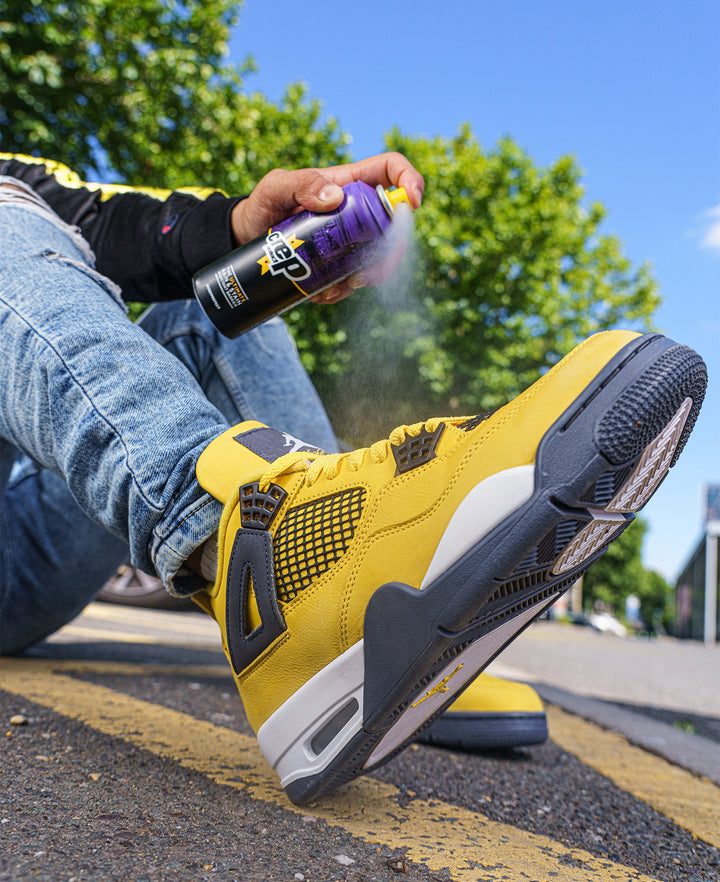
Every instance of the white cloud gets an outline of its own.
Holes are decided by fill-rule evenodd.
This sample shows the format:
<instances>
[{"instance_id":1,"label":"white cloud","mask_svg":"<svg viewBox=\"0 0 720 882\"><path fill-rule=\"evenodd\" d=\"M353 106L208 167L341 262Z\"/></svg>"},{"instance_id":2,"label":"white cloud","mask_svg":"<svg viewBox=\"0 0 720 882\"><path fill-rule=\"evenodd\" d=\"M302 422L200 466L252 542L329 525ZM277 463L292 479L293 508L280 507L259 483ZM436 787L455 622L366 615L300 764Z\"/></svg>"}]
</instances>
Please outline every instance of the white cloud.
<instances>
[{"instance_id":1,"label":"white cloud","mask_svg":"<svg viewBox=\"0 0 720 882\"><path fill-rule=\"evenodd\" d=\"M706 227L703 233L701 241L701 245L706 248L720 254L720 204L705 213L707 220Z\"/></svg>"}]
</instances>

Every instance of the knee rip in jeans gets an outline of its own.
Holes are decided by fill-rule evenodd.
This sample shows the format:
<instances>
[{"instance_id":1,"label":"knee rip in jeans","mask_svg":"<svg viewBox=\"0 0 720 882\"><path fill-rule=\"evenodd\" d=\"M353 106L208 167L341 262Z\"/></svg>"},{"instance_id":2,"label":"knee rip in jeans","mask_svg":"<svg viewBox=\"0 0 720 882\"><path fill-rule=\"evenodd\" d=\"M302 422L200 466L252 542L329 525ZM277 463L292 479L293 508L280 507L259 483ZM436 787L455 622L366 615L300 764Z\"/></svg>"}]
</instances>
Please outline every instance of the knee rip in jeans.
<instances>
[{"instance_id":1,"label":"knee rip in jeans","mask_svg":"<svg viewBox=\"0 0 720 882\"><path fill-rule=\"evenodd\" d=\"M81 272L91 279L97 284L127 313L127 307L122 298L121 288L111 280L99 272L82 261L74 258L68 257L50 249L45 249L42 253L42 257L46 259L67 265Z\"/></svg>"}]
</instances>

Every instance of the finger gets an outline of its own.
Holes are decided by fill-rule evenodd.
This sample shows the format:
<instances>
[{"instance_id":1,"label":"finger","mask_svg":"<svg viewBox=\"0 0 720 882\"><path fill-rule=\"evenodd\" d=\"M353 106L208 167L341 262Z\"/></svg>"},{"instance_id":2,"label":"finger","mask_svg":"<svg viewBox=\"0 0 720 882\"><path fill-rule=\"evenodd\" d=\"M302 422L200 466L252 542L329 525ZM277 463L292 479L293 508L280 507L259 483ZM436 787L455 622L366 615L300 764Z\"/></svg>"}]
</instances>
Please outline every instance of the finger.
<instances>
[{"instance_id":1,"label":"finger","mask_svg":"<svg viewBox=\"0 0 720 882\"><path fill-rule=\"evenodd\" d=\"M316 212L324 212L332 210L340 206L344 197L340 184L327 174L327 170L311 169L303 169L287 173L288 177L283 183L287 187L286 200L288 206L293 205L295 209L302 208Z\"/></svg>"},{"instance_id":2,"label":"finger","mask_svg":"<svg viewBox=\"0 0 720 882\"><path fill-rule=\"evenodd\" d=\"M308 168L295 170L274 170L263 177L249 198L255 200L259 210L263 210L279 219L283 219L302 207L312 211L328 211L339 206L343 198L341 186L328 175L326 170Z\"/></svg>"},{"instance_id":3,"label":"finger","mask_svg":"<svg viewBox=\"0 0 720 882\"><path fill-rule=\"evenodd\" d=\"M309 298L312 302L320 304L333 304L347 297L355 291L358 286L350 284L350 280L346 280L323 291Z\"/></svg>"},{"instance_id":4,"label":"finger","mask_svg":"<svg viewBox=\"0 0 720 882\"><path fill-rule=\"evenodd\" d=\"M272 225L281 221L303 208L318 212L333 210L341 204L343 197L342 189L339 184L318 169L285 170L276 168L262 178L249 196L234 207L231 216L232 231L238 243L246 242L262 234Z\"/></svg>"},{"instance_id":5,"label":"finger","mask_svg":"<svg viewBox=\"0 0 720 882\"><path fill-rule=\"evenodd\" d=\"M393 186L404 187L414 209L421 205L424 188L424 179L405 156L396 152L387 152L350 164L324 169L324 173L342 187L355 180L361 180L373 186L380 184L385 187Z\"/></svg>"}]
</instances>

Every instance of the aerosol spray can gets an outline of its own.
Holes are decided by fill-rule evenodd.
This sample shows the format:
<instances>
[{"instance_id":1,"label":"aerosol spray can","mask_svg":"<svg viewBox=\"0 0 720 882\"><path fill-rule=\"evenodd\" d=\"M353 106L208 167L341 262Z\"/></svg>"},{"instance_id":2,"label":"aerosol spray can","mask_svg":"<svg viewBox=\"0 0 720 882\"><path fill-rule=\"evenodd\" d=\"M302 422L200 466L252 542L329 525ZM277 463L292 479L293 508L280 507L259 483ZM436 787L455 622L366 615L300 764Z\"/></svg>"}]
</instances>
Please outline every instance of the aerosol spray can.
<instances>
[{"instance_id":1,"label":"aerosol spray can","mask_svg":"<svg viewBox=\"0 0 720 882\"><path fill-rule=\"evenodd\" d=\"M343 188L344 198L338 209L325 213L301 212L270 228L267 234L237 249L196 273L193 279L195 296L215 327L225 336L235 337L257 324L284 311L348 277L383 256L382 248L383 240L389 230L396 207L401 203L410 204L404 188L384 190L382 186L374 188L363 182L353 182Z\"/></svg>"}]
</instances>

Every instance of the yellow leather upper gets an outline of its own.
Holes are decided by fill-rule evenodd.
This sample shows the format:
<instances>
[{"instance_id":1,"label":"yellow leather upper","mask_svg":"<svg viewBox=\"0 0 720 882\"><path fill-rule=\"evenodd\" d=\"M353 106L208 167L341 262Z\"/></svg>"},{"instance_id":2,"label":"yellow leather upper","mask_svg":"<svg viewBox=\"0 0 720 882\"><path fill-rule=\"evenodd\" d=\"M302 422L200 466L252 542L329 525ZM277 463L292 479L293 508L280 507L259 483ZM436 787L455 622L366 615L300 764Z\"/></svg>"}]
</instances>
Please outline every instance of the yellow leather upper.
<instances>
[{"instance_id":1,"label":"yellow leather upper","mask_svg":"<svg viewBox=\"0 0 720 882\"><path fill-rule=\"evenodd\" d=\"M543 713L543 705L541 699L532 687L526 684L500 678L483 673L474 680L456 699L448 708L448 712L469 713Z\"/></svg>"}]
</instances>

